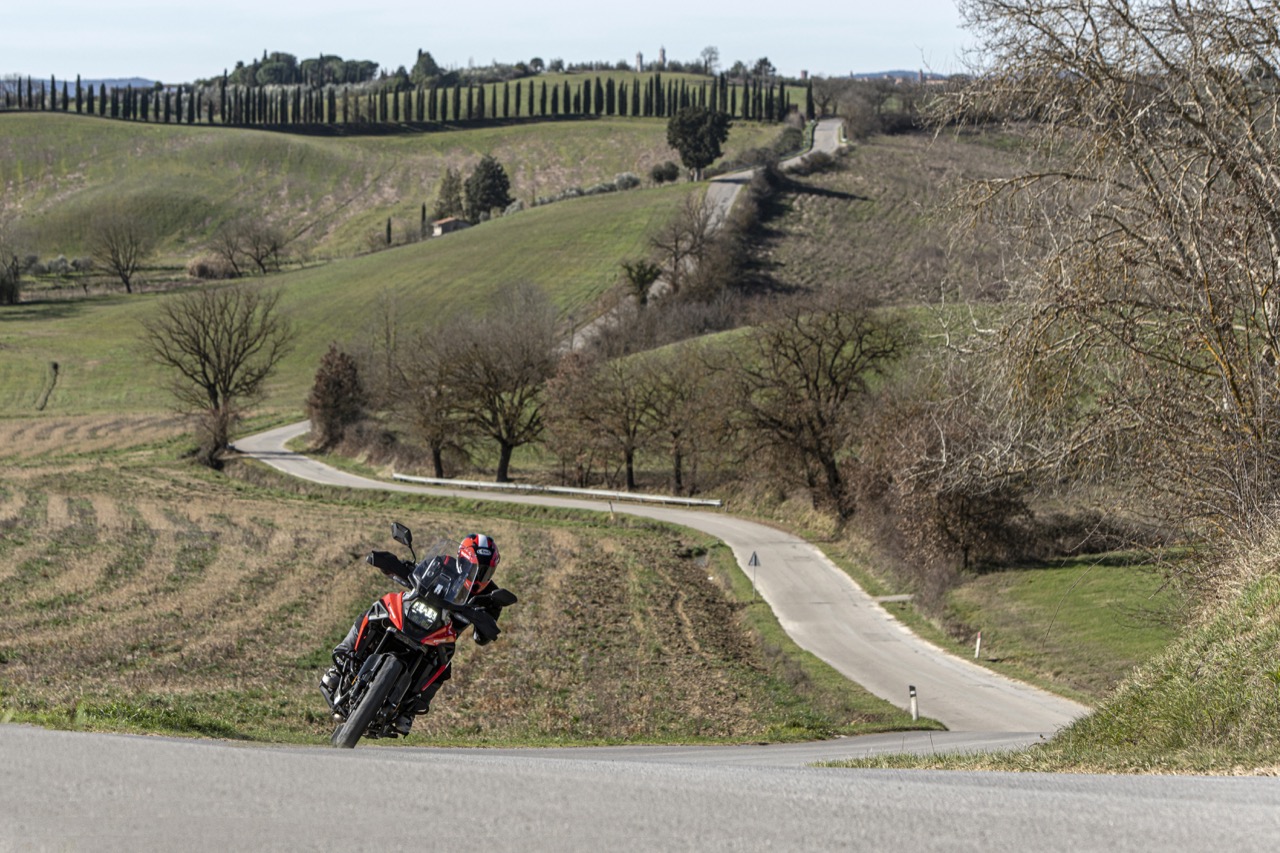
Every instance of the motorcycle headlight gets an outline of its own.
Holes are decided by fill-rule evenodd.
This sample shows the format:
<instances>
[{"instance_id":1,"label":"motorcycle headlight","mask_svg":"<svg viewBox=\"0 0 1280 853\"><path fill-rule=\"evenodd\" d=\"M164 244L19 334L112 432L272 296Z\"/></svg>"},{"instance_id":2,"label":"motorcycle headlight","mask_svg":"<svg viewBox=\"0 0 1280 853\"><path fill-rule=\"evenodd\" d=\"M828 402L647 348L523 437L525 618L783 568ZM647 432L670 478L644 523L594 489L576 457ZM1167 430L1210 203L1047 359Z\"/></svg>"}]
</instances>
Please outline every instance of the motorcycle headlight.
<instances>
[{"instance_id":1,"label":"motorcycle headlight","mask_svg":"<svg viewBox=\"0 0 1280 853\"><path fill-rule=\"evenodd\" d=\"M424 630L428 630L434 627L439 617L439 611L421 600L414 600L409 605L407 611L408 618Z\"/></svg>"}]
</instances>

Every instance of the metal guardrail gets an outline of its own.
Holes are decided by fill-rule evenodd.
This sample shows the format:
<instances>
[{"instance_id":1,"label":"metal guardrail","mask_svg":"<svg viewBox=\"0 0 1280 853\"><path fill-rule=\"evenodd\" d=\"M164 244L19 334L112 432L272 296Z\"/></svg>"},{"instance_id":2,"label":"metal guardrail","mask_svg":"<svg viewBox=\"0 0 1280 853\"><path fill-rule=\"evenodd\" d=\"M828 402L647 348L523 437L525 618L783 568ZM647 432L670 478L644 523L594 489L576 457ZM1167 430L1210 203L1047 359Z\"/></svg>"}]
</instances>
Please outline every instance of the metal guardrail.
<instances>
[{"instance_id":1,"label":"metal guardrail","mask_svg":"<svg viewBox=\"0 0 1280 853\"><path fill-rule=\"evenodd\" d=\"M588 497L599 499L694 506L723 507L723 501L716 499L700 499L599 490L526 484L489 482L413 476L396 473L392 475L395 480L447 487L536 492Z\"/></svg>"}]
</instances>

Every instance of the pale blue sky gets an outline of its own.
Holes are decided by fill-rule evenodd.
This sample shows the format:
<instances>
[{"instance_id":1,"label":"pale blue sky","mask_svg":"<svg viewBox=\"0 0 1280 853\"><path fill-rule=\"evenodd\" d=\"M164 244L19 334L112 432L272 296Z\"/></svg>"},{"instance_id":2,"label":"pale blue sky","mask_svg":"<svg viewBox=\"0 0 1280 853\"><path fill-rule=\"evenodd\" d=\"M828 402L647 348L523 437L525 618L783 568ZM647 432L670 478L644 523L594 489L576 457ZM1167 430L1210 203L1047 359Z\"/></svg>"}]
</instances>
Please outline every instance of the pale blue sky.
<instances>
[{"instance_id":1,"label":"pale blue sky","mask_svg":"<svg viewBox=\"0 0 1280 853\"><path fill-rule=\"evenodd\" d=\"M0 18L0 73L63 78L141 77L177 83L215 75L266 50L289 52L302 59L323 53L376 62L392 70L401 65L411 67L421 47L447 68L559 56L568 62L633 60L638 50L653 60L664 45L669 59L694 60L707 45L718 47L723 65L767 56L783 75L798 75L802 69L825 76L896 69L922 69L950 73L962 70L959 57L967 39L953 0L816 0L808 4L758 0L728 0L715 6L670 0L571 0L404 3L321 0L221 0L191 4L176 0L49 0L8 4Z\"/></svg>"}]
</instances>

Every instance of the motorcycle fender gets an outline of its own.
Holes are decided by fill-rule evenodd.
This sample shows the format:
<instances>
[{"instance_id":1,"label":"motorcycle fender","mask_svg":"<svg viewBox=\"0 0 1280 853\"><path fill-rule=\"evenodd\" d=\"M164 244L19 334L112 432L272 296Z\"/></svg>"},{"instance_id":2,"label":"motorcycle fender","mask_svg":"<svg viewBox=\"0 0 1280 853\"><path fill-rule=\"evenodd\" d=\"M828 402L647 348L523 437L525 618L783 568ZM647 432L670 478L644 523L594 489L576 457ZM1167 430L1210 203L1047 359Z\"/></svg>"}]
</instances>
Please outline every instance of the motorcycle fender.
<instances>
[{"instance_id":1,"label":"motorcycle fender","mask_svg":"<svg viewBox=\"0 0 1280 853\"><path fill-rule=\"evenodd\" d=\"M378 667L380 666L386 655L371 655L364 661L357 674L357 679L367 682L371 681Z\"/></svg>"}]
</instances>

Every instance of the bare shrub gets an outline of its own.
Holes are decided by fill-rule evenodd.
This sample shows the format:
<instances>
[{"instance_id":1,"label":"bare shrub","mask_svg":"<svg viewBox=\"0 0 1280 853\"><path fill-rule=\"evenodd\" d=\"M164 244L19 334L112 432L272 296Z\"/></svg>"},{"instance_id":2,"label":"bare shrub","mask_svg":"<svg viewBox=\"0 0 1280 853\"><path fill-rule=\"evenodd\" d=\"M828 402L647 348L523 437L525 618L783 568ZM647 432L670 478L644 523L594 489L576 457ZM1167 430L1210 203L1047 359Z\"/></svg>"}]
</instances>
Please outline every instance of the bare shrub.
<instances>
[{"instance_id":1,"label":"bare shrub","mask_svg":"<svg viewBox=\"0 0 1280 853\"><path fill-rule=\"evenodd\" d=\"M210 256L200 256L190 260L186 267L186 272L189 277L202 280L223 280L238 277L238 272L233 268L222 258Z\"/></svg>"}]
</instances>

